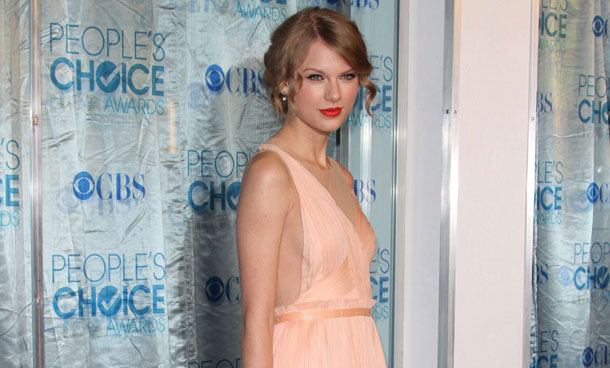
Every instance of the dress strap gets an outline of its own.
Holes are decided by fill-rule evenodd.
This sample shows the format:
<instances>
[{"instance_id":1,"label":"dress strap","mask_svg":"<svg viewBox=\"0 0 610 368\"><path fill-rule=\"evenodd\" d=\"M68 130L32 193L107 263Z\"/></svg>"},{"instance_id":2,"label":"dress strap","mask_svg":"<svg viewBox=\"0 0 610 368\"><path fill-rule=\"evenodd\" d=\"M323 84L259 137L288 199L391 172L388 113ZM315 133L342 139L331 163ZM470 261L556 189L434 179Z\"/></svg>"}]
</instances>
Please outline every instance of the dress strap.
<instances>
[{"instance_id":1,"label":"dress strap","mask_svg":"<svg viewBox=\"0 0 610 368\"><path fill-rule=\"evenodd\" d=\"M371 308L355 307L354 308L334 309L328 309L310 310L286 313L275 316L275 323L306 321L329 318L353 317L360 316L371 316Z\"/></svg>"}]
</instances>

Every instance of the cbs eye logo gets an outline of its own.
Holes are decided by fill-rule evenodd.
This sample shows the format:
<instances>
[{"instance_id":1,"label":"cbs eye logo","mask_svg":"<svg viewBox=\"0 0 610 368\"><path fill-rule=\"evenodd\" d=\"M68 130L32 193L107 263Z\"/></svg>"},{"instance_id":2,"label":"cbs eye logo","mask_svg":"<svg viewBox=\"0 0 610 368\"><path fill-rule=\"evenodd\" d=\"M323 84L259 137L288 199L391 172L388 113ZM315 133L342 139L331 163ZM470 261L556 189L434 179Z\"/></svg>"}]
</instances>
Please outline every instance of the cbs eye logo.
<instances>
[{"instance_id":1,"label":"cbs eye logo","mask_svg":"<svg viewBox=\"0 0 610 368\"><path fill-rule=\"evenodd\" d=\"M593 204L597 202L604 203L610 203L610 198L608 197L608 193L610 190L610 183L603 183L599 184L595 182L589 184L586 192L588 201Z\"/></svg>"},{"instance_id":2,"label":"cbs eye logo","mask_svg":"<svg viewBox=\"0 0 610 368\"><path fill-rule=\"evenodd\" d=\"M146 192L144 184L144 174L139 174L129 175L125 173L102 173L96 178L88 172L83 171L76 174L73 180L72 187L74 195L81 200L88 200L96 194L99 199L104 200L116 199L120 201L129 199L140 200L144 199Z\"/></svg>"},{"instance_id":3,"label":"cbs eye logo","mask_svg":"<svg viewBox=\"0 0 610 368\"><path fill-rule=\"evenodd\" d=\"M608 345L598 345L594 347L589 346L584 349L582 355L582 362L583 366L587 368L592 366L596 367L603 366L607 366L610 364L610 360L608 352Z\"/></svg>"},{"instance_id":4,"label":"cbs eye logo","mask_svg":"<svg viewBox=\"0 0 610 368\"><path fill-rule=\"evenodd\" d=\"M226 297L227 301L232 302L239 302L240 298L240 281L238 276L230 276L225 282L219 276L212 276L207 280L205 288L205 294L208 300L212 303L219 303Z\"/></svg>"},{"instance_id":5,"label":"cbs eye logo","mask_svg":"<svg viewBox=\"0 0 610 368\"><path fill-rule=\"evenodd\" d=\"M592 30L594 34L596 37L600 37L604 35L608 37L608 20L601 17L602 16L596 15L598 16L595 16L592 22Z\"/></svg>"}]
</instances>

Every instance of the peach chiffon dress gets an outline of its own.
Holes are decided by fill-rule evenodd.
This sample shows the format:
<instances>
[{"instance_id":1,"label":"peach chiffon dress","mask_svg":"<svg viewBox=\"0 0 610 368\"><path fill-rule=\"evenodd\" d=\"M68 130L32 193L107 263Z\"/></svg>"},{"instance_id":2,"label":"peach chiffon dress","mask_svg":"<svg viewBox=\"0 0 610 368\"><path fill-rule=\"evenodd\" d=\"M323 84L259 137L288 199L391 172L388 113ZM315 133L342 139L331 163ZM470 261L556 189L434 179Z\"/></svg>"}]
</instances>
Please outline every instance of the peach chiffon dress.
<instances>
[{"instance_id":1,"label":"peach chiffon dress","mask_svg":"<svg viewBox=\"0 0 610 368\"><path fill-rule=\"evenodd\" d=\"M290 172L300 199L301 215L303 230L303 247L295 264L294 254L288 255L280 249L277 298L273 339L273 354L274 368L324 368L328 367L371 368L386 367L384 354L374 321L371 316L371 308L375 302L371 297L369 269L376 245L374 232L362 211L352 190L348 187L337 163L331 159L331 174L329 188L325 188L303 165L277 146L263 143L260 147L261 151L273 151L281 157ZM300 268L293 266L300 262Z\"/></svg>"}]
</instances>

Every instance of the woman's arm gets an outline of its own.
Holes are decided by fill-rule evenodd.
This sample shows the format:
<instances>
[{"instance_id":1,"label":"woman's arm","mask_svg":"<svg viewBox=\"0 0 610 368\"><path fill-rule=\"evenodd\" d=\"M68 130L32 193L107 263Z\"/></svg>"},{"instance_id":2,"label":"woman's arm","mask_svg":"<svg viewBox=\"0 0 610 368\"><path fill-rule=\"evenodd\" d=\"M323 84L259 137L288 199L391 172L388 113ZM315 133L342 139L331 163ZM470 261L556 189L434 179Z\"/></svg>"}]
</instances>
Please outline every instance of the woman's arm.
<instances>
[{"instance_id":1,"label":"woman's arm","mask_svg":"<svg viewBox=\"0 0 610 368\"><path fill-rule=\"evenodd\" d=\"M285 219L290 209L293 198L294 185L287 168L278 156L271 152L263 152L254 156L248 164L240 189L237 217L237 237L243 319L242 338L242 359L244 368L261 368L272 367L272 344L274 320L274 310L277 285L279 253Z\"/></svg>"}]
</instances>

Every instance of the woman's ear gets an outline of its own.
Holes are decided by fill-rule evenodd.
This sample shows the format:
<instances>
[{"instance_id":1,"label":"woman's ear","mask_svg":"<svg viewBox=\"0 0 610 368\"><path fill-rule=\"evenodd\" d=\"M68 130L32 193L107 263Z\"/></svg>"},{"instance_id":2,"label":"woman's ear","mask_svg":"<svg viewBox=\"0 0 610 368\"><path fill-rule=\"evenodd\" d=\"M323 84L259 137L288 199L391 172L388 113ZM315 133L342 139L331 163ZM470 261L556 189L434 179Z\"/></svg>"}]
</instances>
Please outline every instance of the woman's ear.
<instances>
[{"instance_id":1,"label":"woman's ear","mask_svg":"<svg viewBox=\"0 0 610 368\"><path fill-rule=\"evenodd\" d=\"M285 81L281 83L280 93L286 95L288 94L289 89L287 81Z\"/></svg>"}]
</instances>

